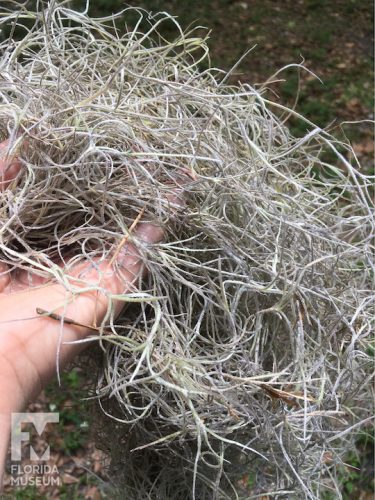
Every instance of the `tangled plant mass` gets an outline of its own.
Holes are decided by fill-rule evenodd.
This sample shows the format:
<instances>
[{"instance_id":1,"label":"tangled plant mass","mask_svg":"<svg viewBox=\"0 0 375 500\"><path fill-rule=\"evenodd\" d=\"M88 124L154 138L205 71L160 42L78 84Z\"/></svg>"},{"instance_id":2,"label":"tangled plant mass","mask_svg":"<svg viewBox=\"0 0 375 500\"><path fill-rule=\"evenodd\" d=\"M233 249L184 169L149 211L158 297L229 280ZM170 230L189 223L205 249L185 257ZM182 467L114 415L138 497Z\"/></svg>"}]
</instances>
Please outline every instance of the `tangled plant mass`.
<instances>
[{"instance_id":1,"label":"tangled plant mass","mask_svg":"<svg viewBox=\"0 0 375 500\"><path fill-rule=\"evenodd\" d=\"M211 499L240 498L237 479L250 471L256 476L257 491L280 497L319 498L324 484L338 493L337 471L357 432L371 415L369 336L371 332L372 277L371 244L373 225L370 192L371 180L361 170L351 148L293 111L268 99L266 86L256 89L247 84L227 85L227 74L216 69L201 70L208 53L206 42L193 32L184 33L173 16L129 9L109 18L95 19L67 7L67 2L52 2L37 11L2 9L1 25L21 29L21 40L6 36L0 47L0 139L10 138L7 155L21 162L22 172L0 196L0 261L16 268L34 269L37 274L57 281L76 294L82 289L69 284L69 272L76 262L108 258L126 235L141 251L149 275L129 294L111 297L107 316L96 338L103 352L103 365L97 386L97 397L106 419L106 444L112 458L112 472L121 482L127 498ZM128 232L140 213L143 220L163 225L167 236L163 242L149 246ZM187 174L191 180L184 184L186 207L171 213L167 197ZM293 138L286 123L289 115L306 122L306 136ZM159 34L165 24L172 26L177 35L171 41ZM123 300L126 306L120 318L114 318L114 300Z\"/></svg>"}]
</instances>

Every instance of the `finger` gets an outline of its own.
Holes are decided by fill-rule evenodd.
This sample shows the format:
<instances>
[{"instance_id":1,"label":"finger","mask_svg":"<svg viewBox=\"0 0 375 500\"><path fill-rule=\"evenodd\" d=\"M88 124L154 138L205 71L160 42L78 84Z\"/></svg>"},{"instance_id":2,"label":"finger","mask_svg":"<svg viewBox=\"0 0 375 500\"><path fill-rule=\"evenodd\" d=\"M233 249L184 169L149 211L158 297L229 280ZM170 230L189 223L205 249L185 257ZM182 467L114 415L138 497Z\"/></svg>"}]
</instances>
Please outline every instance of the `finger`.
<instances>
[{"instance_id":1,"label":"finger","mask_svg":"<svg viewBox=\"0 0 375 500\"><path fill-rule=\"evenodd\" d=\"M0 291L6 294L15 293L29 288L36 287L43 285L51 281L51 277L40 276L32 270L21 269L17 269L11 273L4 274L3 279L4 286L1 290L1 280L0 283Z\"/></svg>"},{"instance_id":2,"label":"finger","mask_svg":"<svg viewBox=\"0 0 375 500\"><path fill-rule=\"evenodd\" d=\"M76 265L70 275L77 278L76 284L80 286L93 286L94 292L86 292L87 296L95 297L95 310L86 307L79 310L79 322L90 324L101 320L107 312L108 302L107 295L112 294L122 294L136 291L139 284L139 279L147 275L147 265L140 251L140 247L143 242L148 245L157 244L165 238L165 229L160 225L140 221L131 235L133 241L128 241L128 236L120 242L121 250L114 249L115 261L111 258L100 262L96 261L91 263L86 262ZM171 212L184 206L185 202L184 191L181 186L181 182L166 195L169 206ZM123 306L123 302L118 302L115 306L115 316L119 314ZM106 293L97 293L99 288Z\"/></svg>"},{"instance_id":3,"label":"finger","mask_svg":"<svg viewBox=\"0 0 375 500\"><path fill-rule=\"evenodd\" d=\"M116 250L114 251L115 263L113 257L110 262L120 267L126 268L128 272L128 279L135 280L141 275L145 275L145 268L141 269L143 263L140 260L139 253L133 243L127 242L130 235L129 233L120 243L121 251ZM163 240L165 236L165 230L163 226L157 224L140 221L135 228L131 236L140 242L148 244L156 244ZM185 199L184 190L179 183L178 188L173 189L165 195L165 200L168 204L168 212L172 215L179 209L185 206ZM127 241L122 249L123 241Z\"/></svg>"},{"instance_id":4,"label":"finger","mask_svg":"<svg viewBox=\"0 0 375 500\"><path fill-rule=\"evenodd\" d=\"M2 293L10 283L10 276L9 269L7 265L3 263L0 263L0 293Z\"/></svg>"},{"instance_id":5,"label":"finger","mask_svg":"<svg viewBox=\"0 0 375 500\"><path fill-rule=\"evenodd\" d=\"M8 154L11 147L10 139L7 139L0 143L0 191L4 191L17 176L21 169L21 164L18 158Z\"/></svg>"}]
</instances>

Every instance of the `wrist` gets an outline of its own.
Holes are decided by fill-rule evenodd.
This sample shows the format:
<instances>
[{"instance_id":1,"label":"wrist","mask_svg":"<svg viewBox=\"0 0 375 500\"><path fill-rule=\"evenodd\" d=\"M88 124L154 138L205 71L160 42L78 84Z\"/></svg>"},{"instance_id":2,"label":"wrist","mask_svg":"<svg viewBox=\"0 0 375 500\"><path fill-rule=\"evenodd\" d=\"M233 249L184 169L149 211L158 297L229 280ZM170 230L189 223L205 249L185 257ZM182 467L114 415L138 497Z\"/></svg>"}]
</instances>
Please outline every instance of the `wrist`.
<instances>
[{"instance_id":1,"label":"wrist","mask_svg":"<svg viewBox=\"0 0 375 500\"><path fill-rule=\"evenodd\" d=\"M29 398L27 392L23 390L14 371L13 365L9 361L6 356L5 357L1 351L1 344L0 347L0 493L2 488L2 478L5 466L11 431L11 427L12 413L19 412L25 407Z\"/></svg>"}]
</instances>

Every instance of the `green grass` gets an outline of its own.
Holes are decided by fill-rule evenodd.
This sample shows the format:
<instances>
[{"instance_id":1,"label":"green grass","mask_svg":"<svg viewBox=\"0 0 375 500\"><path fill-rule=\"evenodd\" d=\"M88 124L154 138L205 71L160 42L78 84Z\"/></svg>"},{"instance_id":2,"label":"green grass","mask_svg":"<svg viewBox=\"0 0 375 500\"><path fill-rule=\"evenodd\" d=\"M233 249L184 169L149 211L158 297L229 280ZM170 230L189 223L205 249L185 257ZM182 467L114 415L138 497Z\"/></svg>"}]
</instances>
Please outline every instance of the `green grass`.
<instances>
[{"instance_id":1,"label":"green grass","mask_svg":"<svg viewBox=\"0 0 375 500\"><path fill-rule=\"evenodd\" d=\"M375 429L371 426L370 428L360 433L356 443L357 452L351 452L345 457L344 464L338 467L337 476L338 481L341 487L340 490L343 500L354 500L366 496L366 498L373 496L374 492L374 479L373 475L374 465L373 453L374 445L374 435ZM322 496L322 500L336 500L337 495L327 490Z\"/></svg>"},{"instance_id":2,"label":"green grass","mask_svg":"<svg viewBox=\"0 0 375 500\"><path fill-rule=\"evenodd\" d=\"M34 499L43 500L47 500L47 497L45 495L41 495L38 491L37 487L35 486L27 486L27 487L20 489L14 490L11 495L6 495L2 497L1 496L2 500L36 500Z\"/></svg>"},{"instance_id":3,"label":"green grass","mask_svg":"<svg viewBox=\"0 0 375 500\"><path fill-rule=\"evenodd\" d=\"M62 452L70 454L74 454L79 448L83 448L87 443L89 439L89 435L87 417L86 403L82 400L83 394L82 386L85 384L85 377L79 372L75 370L62 373L62 385L60 388L56 382L49 385L45 391L45 393L50 402L50 409L59 413L59 418L58 429L55 434L57 436L64 436L61 446L56 440L51 442L51 446L54 451L59 451L60 447ZM69 400L69 404L65 403Z\"/></svg>"}]
</instances>

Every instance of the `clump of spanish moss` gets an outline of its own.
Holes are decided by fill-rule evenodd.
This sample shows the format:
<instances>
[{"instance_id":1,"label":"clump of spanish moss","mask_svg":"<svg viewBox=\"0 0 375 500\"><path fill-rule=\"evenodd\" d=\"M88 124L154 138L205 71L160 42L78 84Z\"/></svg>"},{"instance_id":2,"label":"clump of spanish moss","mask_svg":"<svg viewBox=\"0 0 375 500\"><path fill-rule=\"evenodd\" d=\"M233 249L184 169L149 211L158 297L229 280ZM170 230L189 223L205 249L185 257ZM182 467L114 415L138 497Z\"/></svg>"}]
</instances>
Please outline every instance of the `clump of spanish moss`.
<instances>
[{"instance_id":1,"label":"clump of spanish moss","mask_svg":"<svg viewBox=\"0 0 375 500\"><path fill-rule=\"evenodd\" d=\"M371 329L372 269L370 247L373 228L369 180L361 170L352 149L289 108L268 99L266 87L254 88L246 83L229 87L225 73L216 69L201 70L208 56L207 43L192 32L184 33L174 18L164 13L152 15L129 8L112 17L97 19L68 8L66 2L53 2L33 13L23 8L1 12L1 21L12 37L13 27L22 30L22 40L6 38L0 46L0 138L10 137L9 155L19 156L23 171L0 196L0 262L19 268L31 269L70 288L68 275L78 261L109 258L139 214L166 227L166 239L150 246L133 237L148 269L148 277L130 293L112 297L102 333L90 338L102 348L103 362L97 386L97 399L106 419L102 431L112 458L112 474L122 485L123 499L230 499L239 497L237 480L249 471L255 478L256 492L278 497L319 498L324 486L339 494L337 473L346 451L352 447L357 432L370 417L370 359L367 352ZM176 176L189 172L193 180L185 186L186 207L172 215L164 199L175 186ZM305 122L306 136L293 138L286 123L289 116ZM122 300L127 304L120 318L113 318L113 299ZM169 41L159 34L165 24L172 26L177 35Z\"/></svg>"}]
</instances>

